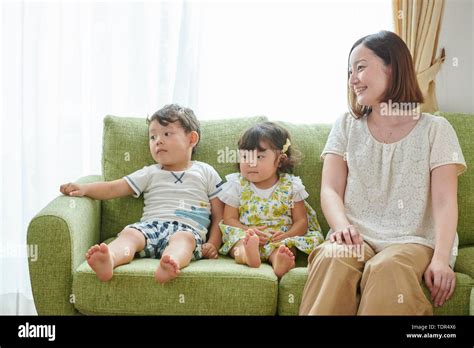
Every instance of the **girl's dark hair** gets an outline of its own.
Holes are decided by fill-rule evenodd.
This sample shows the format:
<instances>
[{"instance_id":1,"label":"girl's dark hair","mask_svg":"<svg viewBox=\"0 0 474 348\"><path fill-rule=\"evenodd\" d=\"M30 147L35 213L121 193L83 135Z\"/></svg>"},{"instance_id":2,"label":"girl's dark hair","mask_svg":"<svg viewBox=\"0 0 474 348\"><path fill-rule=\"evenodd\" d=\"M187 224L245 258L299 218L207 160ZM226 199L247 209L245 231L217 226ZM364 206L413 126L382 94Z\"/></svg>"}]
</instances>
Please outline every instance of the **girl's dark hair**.
<instances>
[{"instance_id":1,"label":"girl's dark hair","mask_svg":"<svg viewBox=\"0 0 474 348\"><path fill-rule=\"evenodd\" d=\"M421 91L419 87L411 54L406 44L399 36L392 32L388 31L380 31L380 32L363 37L355 42L349 53L348 66L350 66L350 56L353 50L358 46L362 44L383 60L385 66L391 65L391 73L390 84L382 101L387 102L390 100L397 103L423 103L424 99ZM371 107L358 104L354 92L347 83L347 91L349 108L353 117L358 118L367 115L371 112ZM351 77L348 73L348 79Z\"/></svg>"},{"instance_id":2,"label":"girl's dark hair","mask_svg":"<svg viewBox=\"0 0 474 348\"><path fill-rule=\"evenodd\" d=\"M196 148L200 140L201 134L199 121L197 119L192 109L183 107L178 104L169 104L154 113L151 117L147 118L147 123L149 126L151 122L156 121L163 126L166 126L170 123L178 122L187 134L193 131L197 132L199 136L198 142L193 148L192 153L194 154Z\"/></svg>"},{"instance_id":3,"label":"girl's dark hair","mask_svg":"<svg viewBox=\"0 0 474 348\"><path fill-rule=\"evenodd\" d=\"M266 121L252 126L243 133L238 142L238 150L256 150L261 151L265 150L261 147L261 142L268 144L271 149L280 152L283 148L289 138L291 144L285 152L286 156L282 157L278 169L278 174L283 172L292 173L295 165L299 163L301 159L301 152L296 149L294 144L291 142L291 138L289 132L281 126L275 123Z\"/></svg>"}]
</instances>

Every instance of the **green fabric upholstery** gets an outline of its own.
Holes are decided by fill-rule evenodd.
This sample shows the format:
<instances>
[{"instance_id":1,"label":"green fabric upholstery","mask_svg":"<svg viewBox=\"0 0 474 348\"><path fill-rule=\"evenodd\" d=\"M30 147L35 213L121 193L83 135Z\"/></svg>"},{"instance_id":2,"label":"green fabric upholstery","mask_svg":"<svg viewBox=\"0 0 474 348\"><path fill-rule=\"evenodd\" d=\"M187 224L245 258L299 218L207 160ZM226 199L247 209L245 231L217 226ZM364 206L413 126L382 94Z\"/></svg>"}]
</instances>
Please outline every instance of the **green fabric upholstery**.
<instances>
[{"instance_id":1,"label":"green fabric upholstery","mask_svg":"<svg viewBox=\"0 0 474 348\"><path fill-rule=\"evenodd\" d=\"M455 268L454 268L456 272L460 272L470 276L470 277L474 279L474 246L470 246L466 247L460 247L458 253L456 261Z\"/></svg>"},{"instance_id":2,"label":"green fabric upholstery","mask_svg":"<svg viewBox=\"0 0 474 348\"><path fill-rule=\"evenodd\" d=\"M113 279L106 283L99 282L85 261L85 254L90 245L115 237L125 225L139 220L142 213L143 199L125 198L101 202L89 199L60 196L51 202L33 218L28 229L28 244L38 244L39 256L36 262L29 261L31 280L36 307L40 315L55 314L59 315L88 314L155 314L159 315L176 314L225 314L297 315L307 274L307 255L298 252L295 267L278 282L268 264L263 264L258 270L235 264L233 260L222 256L217 260L201 260L190 264L175 281L162 285L155 283L153 275L159 260L139 259L115 269ZM153 162L148 150L147 127L145 119L108 116L104 119L103 158L103 176L92 176L81 179L82 182L117 179ZM470 169L459 178L459 220L458 229L460 244L456 266L457 288L451 300L433 312L438 315L451 314L455 315L474 314L474 279L474 231L470 225L474 219L474 175ZM299 148L304 158L300 166L296 168L295 174L300 176L310 195L308 201L316 211L324 234L330 230L320 208L320 187L322 162L319 158L332 125L318 124L298 125L282 122L292 135L294 146ZM215 167L222 177L236 171L236 163L220 162L219 151L234 150L240 134L253 123L266 120L265 116L241 119L208 121L201 122L202 134L194 159L206 162ZM449 120L457 132L468 167L474 163L474 115L440 113Z\"/></svg>"},{"instance_id":3,"label":"green fabric upholstery","mask_svg":"<svg viewBox=\"0 0 474 348\"><path fill-rule=\"evenodd\" d=\"M279 284L278 301L278 315L298 315L299 308L303 291L307 276L307 267L295 268L282 277ZM473 279L467 275L460 273L456 273L456 280L457 284L453 297L442 306L434 308L434 315L469 315L469 306L471 291L474 285ZM424 292L428 299L431 299L428 289L423 285Z\"/></svg>"},{"instance_id":4,"label":"green fabric upholstery","mask_svg":"<svg viewBox=\"0 0 474 348\"><path fill-rule=\"evenodd\" d=\"M278 281L270 265L266 264L257 269L252 269L243 265L236 264L234 260L229 257L222 257L217 260L202 260L192 263L181 271L180 276L175 280L165 285L157 284L154 280L154 273L160 261L155 259L138 259L129 264L117 268L111 281L107 283L97 280L96 276L86 262L79 266L74 276L73 291L77 299L75 306L83 314L130 315L275 315L277 308Z\"/></svg>"},{"instance_id":5,"label":"green fabric upholstery","mask_svg":"<svg viewBox=\"0 0 474 348\"><path fill-rule=\"evenodd\" d=\"M37 312L43 315L70 314L77 314L72 302L74 302L72 287L73 274L78 266L85 260L85 255L90 246L99 242L99 232L101 215L100 210L101 202L87 198L83 198L60 196L50 203L33 218L29 225L27 233L27 245L38 245L38 260L28 259L31 284ZM94 182L102 180L101 176L89 176L76 181L82 183Z\"/></svg>"}]
</instances>

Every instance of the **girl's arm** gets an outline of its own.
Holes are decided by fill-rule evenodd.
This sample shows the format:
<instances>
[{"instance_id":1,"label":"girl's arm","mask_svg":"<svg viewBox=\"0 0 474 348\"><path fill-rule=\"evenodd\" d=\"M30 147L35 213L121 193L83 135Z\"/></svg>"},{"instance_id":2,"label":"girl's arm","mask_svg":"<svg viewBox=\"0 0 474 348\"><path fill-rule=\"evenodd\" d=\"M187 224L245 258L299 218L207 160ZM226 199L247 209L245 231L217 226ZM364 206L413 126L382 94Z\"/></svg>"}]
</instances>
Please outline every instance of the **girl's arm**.
<instances>
[{"instance_id":1,"label":"girl's arm","mask_svg":"<svg viewBox=\"0 0 474 348\"><path fill-rule=\"evenodd\" d=\"M105 200L123 197L132 195L134 192L132 189L124 179L113 180L115 181L105 182L101 182L86 184L82 184L72 183L64 184L60 186L60 192L66 195L78 197L85 196L95 199L100 200Z\"/></svg>"},{"instance_id":2,"label":"girl's arm","mask_svg":"<svg viewBox=\"0 0 474 348\"><path fill-rule=\"evenodd\" d=\"M274 242L277 242L290 237L296 236L300 236L304 235L307 231L308 227L308 222L307 213L305 205L304 200L294 203L294 207L292 209L292 219L293 223L289 231L284 233L279 231L273 234L270 240Z\"/></svg>"},{"instance_id":3,"label":"girl's arm","mask_svg":"<svg viewBox=\"0 0 474 348\"><path fill-rule=\"evenodd\" d=\"M433 256L430 264L426 270L424 275L426 284L430 290L435 306L439 306L449 299L454 292L456 279L454 272L449 266L449 263L452 252L453 242L455 238L458 216L457 193L457 166L453 164L449 164L433 169L431 175L431 188L433 212L435 227L435 247Z\"/></svg>"},{"instance_id":4,"label":"girl's arm","mask_svg":"<svg viewBox=\"0 0 474 348\"><path fill-rule=\"evenodd\" d=\"M308 218L304 200L294 203L294 207L292 209L292 217L293 223L289 231L284 234L285 238L295 236L301 236L307 233L308 225Z\"/></svg>"},{"instance_id":5,"label":"girl's arm","mask_svg":"<svg viewBox=\"0 0 474 348\"><path fill-rule=\"evenodd\" d=\"M224 211L224 224L235 227L242 228L242 229L246 230L248 227L240 223L239 215L239 211L238 208L233 207L227 204L225 204Z\"/></svg>"}]
</instances>

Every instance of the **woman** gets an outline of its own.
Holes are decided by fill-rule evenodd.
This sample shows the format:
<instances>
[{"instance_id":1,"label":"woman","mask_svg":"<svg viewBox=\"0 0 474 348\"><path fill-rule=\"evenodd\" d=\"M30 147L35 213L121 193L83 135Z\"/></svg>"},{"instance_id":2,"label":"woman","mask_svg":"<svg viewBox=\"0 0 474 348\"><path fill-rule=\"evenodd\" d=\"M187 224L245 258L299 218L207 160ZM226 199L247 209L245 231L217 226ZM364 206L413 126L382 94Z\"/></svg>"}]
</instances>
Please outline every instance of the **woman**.
<instances>
[{"instance_id":1,"label":"woman","mask_svg":"<svg viewBox=\"0 0 474 348\"><path fill-rule=\"evenodd\" d=\"M451 297L455 288L455 275L453 270L458 242L456 230L457 222L457 176L467 168L454 130L445 118L419 112L419 104L424 101L417 82L410 53L404 42L393 32L382 31L362 38L353 45L349 55L348 98L351 114L344 115L335 122L321 156L324 160L321 193L322 210L331 228L325 241L309 255L308 278L303 293L300 314L337 315L383 315L387 314L432 315L433 310L421 287L422 276L430 292L435 306L440 306Z\"/></svg>"}]
</instances>

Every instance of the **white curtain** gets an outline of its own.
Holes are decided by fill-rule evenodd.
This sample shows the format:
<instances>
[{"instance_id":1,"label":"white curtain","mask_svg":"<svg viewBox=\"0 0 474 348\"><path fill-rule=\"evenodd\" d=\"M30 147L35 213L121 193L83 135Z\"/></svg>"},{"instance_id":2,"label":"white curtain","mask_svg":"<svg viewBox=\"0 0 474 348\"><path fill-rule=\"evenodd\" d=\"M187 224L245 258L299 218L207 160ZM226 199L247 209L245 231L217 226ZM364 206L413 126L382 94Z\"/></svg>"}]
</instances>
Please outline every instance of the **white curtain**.
<instances>
[{"instance_id":1,"label":"white curtain","mask_svg":"<svg viewBox=\"0 0 474 348\"><path fill-rule=\"evenodd\" d=\"M199 31L199 7L182 1L133 3L53 2L16 2L1 3L2 83L0 133L1 138L0 217L0 314L34 314L27 264L26 230L29 222L36 213L58 194L60 184L88 174L100 174L101 139L103 117L107 114L144 117L166 103L177 102L187 105L196 103L195 69L198 65Z\"/></svg>"},{"instance_id":2,"label":"white curtain","mask_svg":"<svg viewBox=\"0 0 474 348\"><path fill-rule=\"evenodd\" d=\"M210 119L264 114L273 119L285 119L294 122L332 122L339 113L346 110L347 54L353 42L361 36L383 29L392 29L390 1L341 1L327 0L298 2L282 1L207 2L191 1L98 2L24 1L2 2L0 6L1 54L0 137L0 314L35 314L29 281L27 262L26 229L33 216L58 194L59 185L84 175L100 174L102 119L107 114L144 117L167 103L176 102L192 107L200 119ZM34 257L34 247L30 249L30 257Z\"/></svg>"},{"instance_id":3,"label":"white curtain","mask_svg":"<svg viewBox=\"0 0 474 348\"><path fill-rule=\"evenodd\" d=\"M200 58L201 62L197 115L203 118L219 118L233 116L265 115L274 120L289 120L296 123L332 123L337 116L347 110L346 91L348 53L353 43L363 36L382 30L393 30L391 0L347 0L271 1L254 0L250 1L227 1L202 4L202 16L203 46Z\"/></svg>"}]
</instances>

